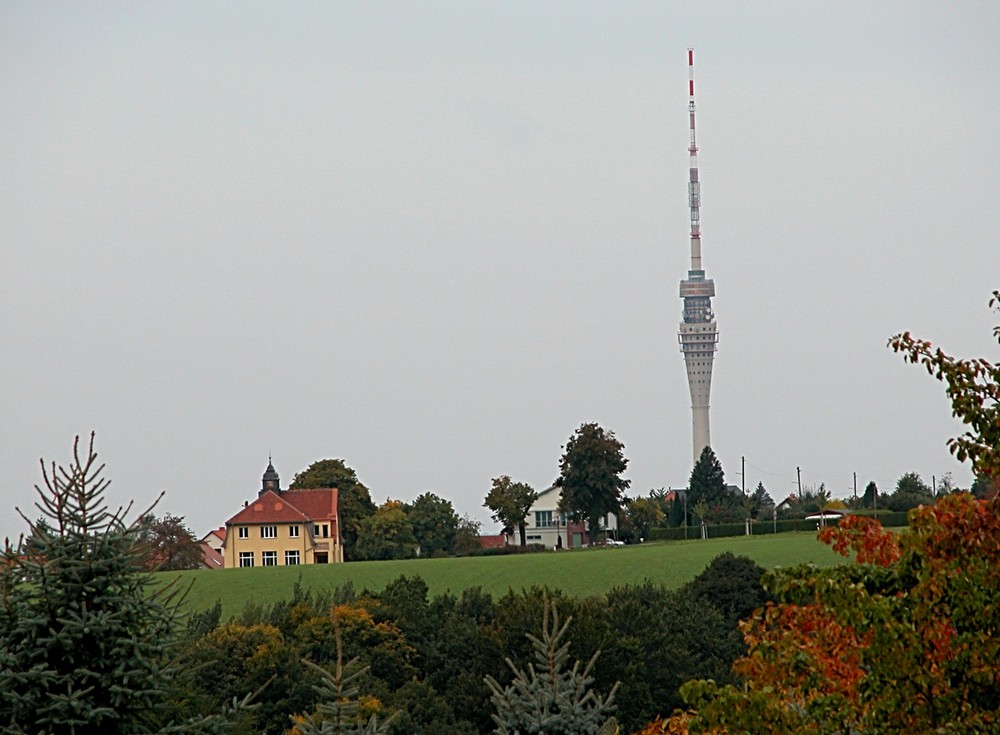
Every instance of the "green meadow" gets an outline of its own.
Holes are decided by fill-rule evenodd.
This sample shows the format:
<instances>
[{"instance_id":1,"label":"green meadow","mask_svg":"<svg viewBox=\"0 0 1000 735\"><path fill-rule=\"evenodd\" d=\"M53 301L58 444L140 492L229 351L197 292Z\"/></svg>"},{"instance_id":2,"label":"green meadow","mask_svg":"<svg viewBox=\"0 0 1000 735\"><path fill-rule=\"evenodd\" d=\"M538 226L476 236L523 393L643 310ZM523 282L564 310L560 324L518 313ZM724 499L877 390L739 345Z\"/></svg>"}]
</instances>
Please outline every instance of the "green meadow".
<instances>
[{"instance_id":1,"label":"green meadow","mask_svg":"<svg viewBox=\"0 0 1000 735\"><path fill-rule=\"evenodd\" d=\"M164 582L174 579L188 589L184 605L190 611L204 610L221 600L223 621L240 613L248 603L266 605L291 596L295 582L313 590L332 589L350 582L356 590L380 590L400 576L418 576L426 582L431 596L478 586L494 595L543 585L577 597L600 595L614 587L648 580L674 589L696 576L714 557L727 551L749 557L767 569L808 563L825 566L845 561L816 539L815 533L799 533L653 543L634 546L502 556L451 558L349 563L340 565L253 568L159 573L156 580Z\"/></svg>"}]
</instances>

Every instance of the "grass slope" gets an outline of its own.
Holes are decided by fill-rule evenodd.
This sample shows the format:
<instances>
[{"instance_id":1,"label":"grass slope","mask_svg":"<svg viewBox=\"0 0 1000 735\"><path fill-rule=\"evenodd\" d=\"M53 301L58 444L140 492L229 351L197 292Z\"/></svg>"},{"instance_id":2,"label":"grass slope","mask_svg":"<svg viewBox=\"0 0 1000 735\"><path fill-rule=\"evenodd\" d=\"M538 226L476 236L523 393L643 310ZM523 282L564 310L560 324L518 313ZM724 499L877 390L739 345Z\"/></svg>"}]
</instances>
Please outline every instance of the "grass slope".
<instances>
[{"instance_id":1,"label":"grass slope","mask_svg":"<svg viewBox=\"0 0 1000 735\"><path fill-rule=\"evenodd\" d=\"M184 586L191 585L184 606L189 610L203 610L222 600L224 621L240 613L247 603L268 604L290 596L296 580L308 588L335 588L350 581L357 590L379 590L402 575L422 577L432 596L478 586L495 595L537 586L547 586L575 596L601 595L616 586L648 580L674 589L693 578L716 556L727 551L752 558L765 569L811 562L825 567L845 560L817 541L814 533L789 533L775 535L667 542L624 547L493 557L475 557L351 563L340 565L254 568L163 573L155 575L164 582L175 578Z\"/></svg>"}]
</instances>

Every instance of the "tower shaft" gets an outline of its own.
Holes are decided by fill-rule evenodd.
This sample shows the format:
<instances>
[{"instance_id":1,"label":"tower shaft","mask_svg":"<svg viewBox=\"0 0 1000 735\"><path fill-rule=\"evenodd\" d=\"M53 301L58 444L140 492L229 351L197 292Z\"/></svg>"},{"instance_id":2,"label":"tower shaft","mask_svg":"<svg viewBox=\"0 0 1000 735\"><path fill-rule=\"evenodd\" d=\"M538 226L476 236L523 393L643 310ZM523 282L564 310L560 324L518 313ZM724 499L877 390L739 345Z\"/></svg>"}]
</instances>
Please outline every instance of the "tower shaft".
<instances>
[{"instance_id":1,"label":"tower shaft","mask_svg":"<svg viewBox=\"0 0 1000 735\"><path fill-rule=\"evenodd\" d=\"M715 296L714 281L706 278L702 263L700 216L701 198L696 139L693 49L688 49L689 77L689 127L690 131L688 197L690 216L690 269L686 278L680 282L680 296L683 301L682 319L678 338L684 359L691 398L693 441L693 458L696 463L706 445L710 446L710 427L709 412L712 371L718 339L718 332L710 299Z\"/></svg>"}]
</instances>

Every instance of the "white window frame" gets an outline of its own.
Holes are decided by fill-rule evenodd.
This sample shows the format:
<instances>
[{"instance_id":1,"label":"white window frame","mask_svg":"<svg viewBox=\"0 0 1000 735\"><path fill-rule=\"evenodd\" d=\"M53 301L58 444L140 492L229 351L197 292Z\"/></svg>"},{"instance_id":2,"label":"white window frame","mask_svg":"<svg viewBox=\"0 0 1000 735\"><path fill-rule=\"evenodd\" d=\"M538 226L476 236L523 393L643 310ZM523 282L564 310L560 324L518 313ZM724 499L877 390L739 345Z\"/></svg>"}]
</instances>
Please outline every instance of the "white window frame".
<instances>
[{"instance_id":1,"label":"white window frame","mask_svg":"<svg viewBox=\"0 0 1000 735\"><path fill-rule=\"evenodd\" d=\"M238 529L238 539L249 539L249 528L246 526L239 526Z\"/></svg>"},{"instance_id":2,"label":"white window frame","mask_svg":"<svg viewBox=\"0 0 1000 735\"><path fill-rule=\"evenodd\" d=\"M272 526L261 526L261 538L268 539L272 539L277 538L277 526L270 525Z\"/></svg>"},{"instance_id":3,"label":"white window frame","mask_svg":"<svg viewBox=\"0 0 1000 735\"><path fill-rule=\"evenodd\" d=\"M244 568L250 568L254 566L254 552L250 551L241 551L239 554L239 567Z\"/></svg>"},{"instance_id":4,"label":"white window frame","mask_svg":"<svg viewBox=\"0 0 1000 735\"><path fill-rule=\"evenodd\" d=\"M535 511L535 528L552 528L556 527L556 522L553 517L553 511L549 510L543 510L539 511ZM543 523L543 519L546 521Z\"/></svg>"},{"instance_id":5,"label":"white window frame","mask_svg":"<svg viewBox=\"0 0 1000 735\"><path fill-rule=\"evenodd\" d=\"M262 551L262 566L277 566L278 562L278 558L277 551Z\"/></svg>"},{"instance_id":6,"label":"white window frame","mask_svg":"<svg viewBox=\"0 0 1000 735\"><path fill-rule=\"evenodd\" d=\"M285 565L291 566L294 565L298 565L301 563L301 559L299 550L285 550Z\"/></svg>"},{"instance_id":7,"label":"white window frame","mask_svg":"<svg viewBox=\"0 0 1000 735\"><path fill-rule=\"evenodd\" d=\"M291 525L289 528L289 538L299 538L300 529L299 525Z\"/></svg>"}]
</instances>

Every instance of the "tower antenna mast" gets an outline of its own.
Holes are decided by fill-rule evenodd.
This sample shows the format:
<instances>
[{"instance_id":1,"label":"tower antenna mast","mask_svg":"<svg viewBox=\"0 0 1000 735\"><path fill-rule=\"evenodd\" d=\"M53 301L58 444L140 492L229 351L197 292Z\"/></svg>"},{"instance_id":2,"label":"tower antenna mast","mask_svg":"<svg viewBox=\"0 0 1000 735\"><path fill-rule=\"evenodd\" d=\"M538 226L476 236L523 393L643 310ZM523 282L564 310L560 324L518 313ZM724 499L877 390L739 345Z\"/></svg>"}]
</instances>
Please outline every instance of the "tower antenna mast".
<instances>
[{"instance_id":1,"label":"tower antenna mast","mask_svg":"<svg viewBox=\"0 0 1000 735\"><path fill-rule=\"evenodd\" d=\"M718 332L710 299L715 296L714 281L706 278L702 263L700 216L701 198L696 136L693 48L688 48L689 81L688 90L689 128L690 132L689 159L688 200L690 214L690 267L687 278L680 282L680 296L683 300L683 314L678 337L681 351L684 356L692 406L693 458L696 463L704 448L710 445L709 405L712 371L718 340Z\"/></svg>"}]
</instances>

